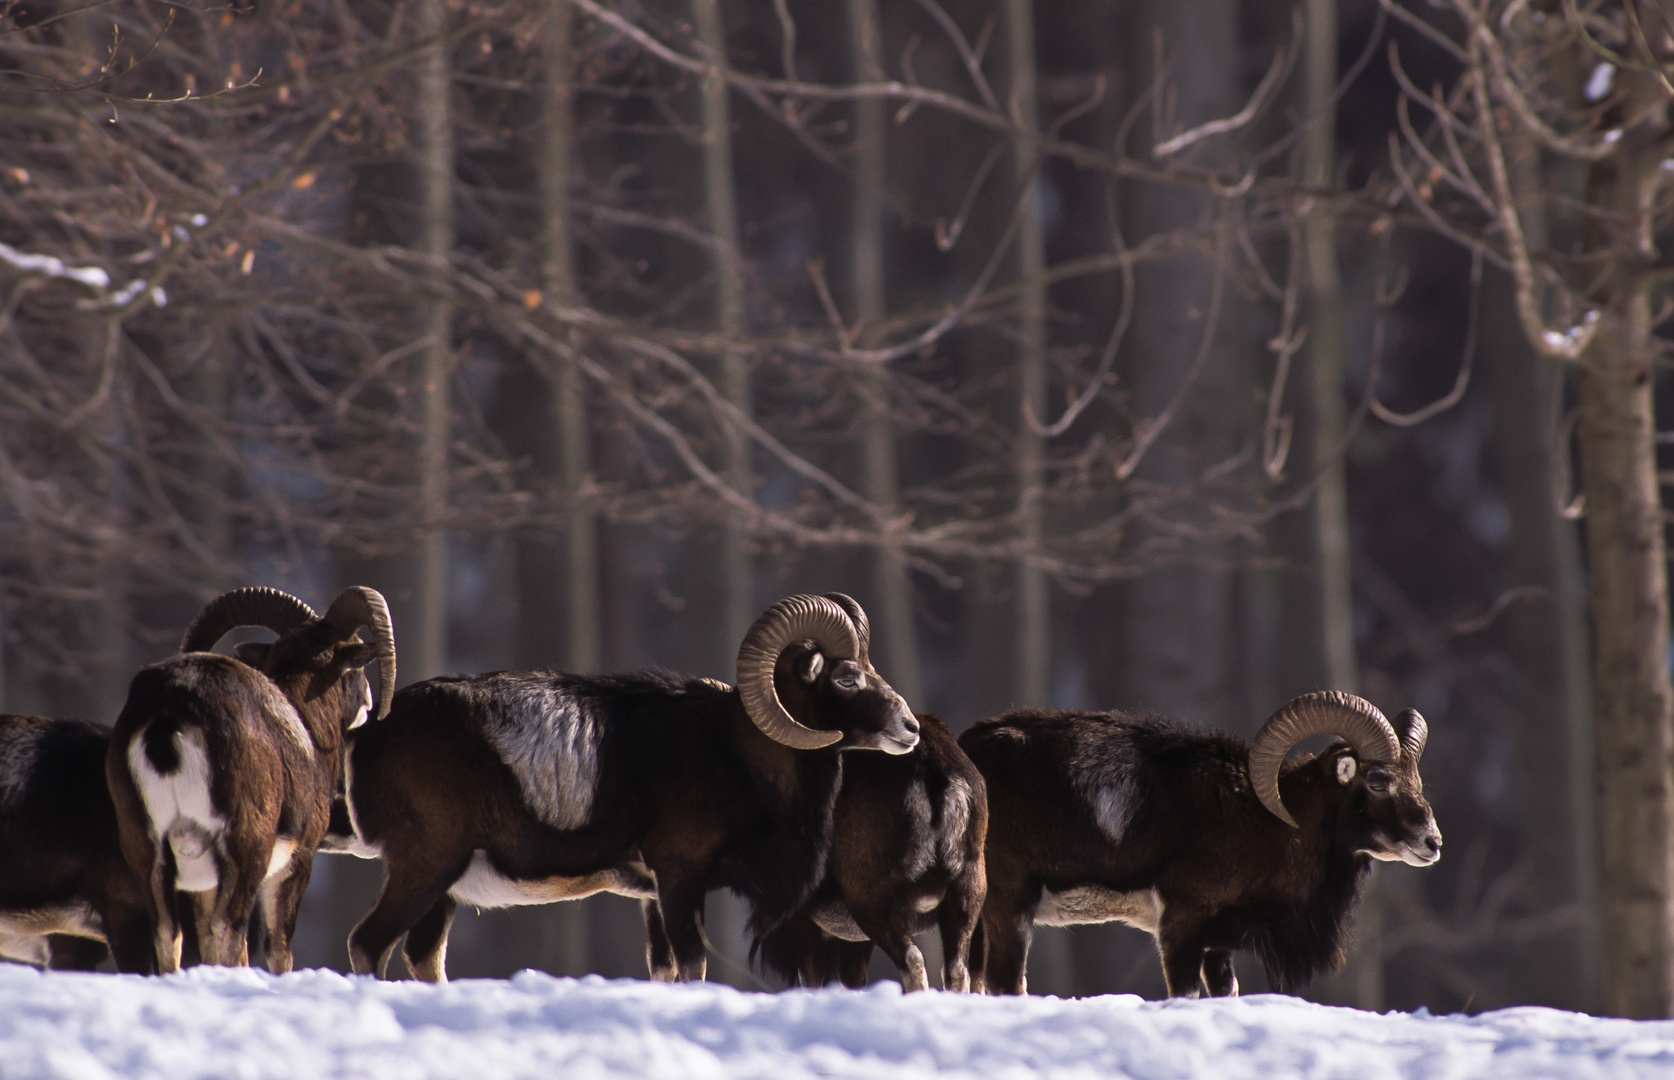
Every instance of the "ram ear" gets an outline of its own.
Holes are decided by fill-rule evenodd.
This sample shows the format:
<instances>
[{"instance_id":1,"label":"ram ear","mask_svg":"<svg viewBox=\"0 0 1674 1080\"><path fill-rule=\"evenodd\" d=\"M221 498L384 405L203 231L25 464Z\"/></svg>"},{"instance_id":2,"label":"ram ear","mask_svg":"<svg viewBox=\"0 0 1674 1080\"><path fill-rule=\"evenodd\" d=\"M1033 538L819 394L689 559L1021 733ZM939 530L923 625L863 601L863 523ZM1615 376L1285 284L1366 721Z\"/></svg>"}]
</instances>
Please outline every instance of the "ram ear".
<instances>
[{"instance_id":1,"label":"ram ear","mask_svg":"<svg viewBox=\"0 0 1674 1080\"><path fill-rule=\"evenodd\" d=\"M805 682L811 684L817 680L824 669L825 657L818 649L810 651L798 664L800 678Z\"/></svg>"},{"instance_id":2,"label":"ram ear","mask_svg":"<svg viewBox=\"0 0 1674 1080\"><path fill-rule=\"evenodd\" d=\"M1345 753L1337 759L1336 768L1336 776L1340 785L1348 785L1358 773L1358 763L1352 753Z\"/></svg>"},{"instance_id":3,"label":"ram ear","mask_svg":"<svg viewBox=\"0 0 1674 1080\"><path fill-rule=\"evenodd\" d=\"M334 650L333 664L340 673L362 668L376 658L376 651L373 646L357 641L338 645Z\"/></svg>"}]
</instances>

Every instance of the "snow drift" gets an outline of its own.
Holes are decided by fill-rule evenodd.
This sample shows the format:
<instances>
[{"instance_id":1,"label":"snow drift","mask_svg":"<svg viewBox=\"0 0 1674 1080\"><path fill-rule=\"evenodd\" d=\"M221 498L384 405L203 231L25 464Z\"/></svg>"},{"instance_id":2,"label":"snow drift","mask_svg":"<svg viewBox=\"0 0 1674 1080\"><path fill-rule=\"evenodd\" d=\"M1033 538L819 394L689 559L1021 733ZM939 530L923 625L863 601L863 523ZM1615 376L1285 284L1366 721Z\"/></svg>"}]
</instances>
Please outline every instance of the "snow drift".
<instances>
[{"instance_id":1,"label":"snow drift","mask_svg":"<svg viewBox=\"0 0 1674 1080\"><path fill-rule=\"evenodd\" d=\"M466 980L439 987L306 971L277 978L260 971L200 968L165 978L39 972L0 964L0 1078L167 1078L384 1078L477 1077L576 1080L611 1077L698 1078L894 1078L942 1076L1004 1080L1029 1076L1214 1080L1516 1078L1674 1077L1674 1022L1606 1020L1545 1009L1519 1008L1474 1017L1363 1013L1274 995L1204 1001L1146 1002L1128 995L1083 999L973 997L933 993L904 996L894 983L863 990L748 994L719 985L560 979L526 971L510 980Z\"/></svg>"}]
</instances>

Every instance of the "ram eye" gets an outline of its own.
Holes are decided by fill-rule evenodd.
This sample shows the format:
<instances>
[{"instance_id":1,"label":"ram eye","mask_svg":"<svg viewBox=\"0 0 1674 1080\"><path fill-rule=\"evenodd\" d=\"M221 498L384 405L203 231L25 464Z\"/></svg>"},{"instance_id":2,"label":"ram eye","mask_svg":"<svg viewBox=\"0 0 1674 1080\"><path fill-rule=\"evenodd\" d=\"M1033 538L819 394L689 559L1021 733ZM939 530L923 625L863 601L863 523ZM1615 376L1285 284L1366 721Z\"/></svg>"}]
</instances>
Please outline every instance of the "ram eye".
<instances>
[{"instance_id":1,"label":"ram eye","mask_svg":"<svg viewBox=\"0 0 1674 1080\"><path fill-rule=\"evenodd\" d=\"M832 676L832 682L838 688L845 691L856 691L862 687L864 679L863 674L857 666L851 663L843 663L834 670Z\"/></svg>"}]
</instances>

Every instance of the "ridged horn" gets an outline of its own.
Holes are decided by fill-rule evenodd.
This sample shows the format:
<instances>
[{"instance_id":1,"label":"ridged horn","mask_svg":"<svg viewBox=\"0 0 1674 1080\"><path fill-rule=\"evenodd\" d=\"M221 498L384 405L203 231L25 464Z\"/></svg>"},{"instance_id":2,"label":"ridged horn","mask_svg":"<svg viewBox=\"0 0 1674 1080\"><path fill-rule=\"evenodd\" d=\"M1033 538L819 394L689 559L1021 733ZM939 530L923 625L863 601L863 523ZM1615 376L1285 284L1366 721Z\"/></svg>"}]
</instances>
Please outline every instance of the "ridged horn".
<instances>
[{"instance_id":1,"label":"ridged horn","mask_svg":"<svg viewBox=\"0 0 1674 1080\"><path fill-rule=\"evenodd\" d=\"M247 587L225 593L211 601L199 612L187 629L180 647L181 652L209 651L231 630L246 626L261 627L282 635L316 617L316 613L303 601L285 592L267 587Z\"/></svg>"},{"instance_id":2,"label":"ridged horn","mask_svg":"<svg viewBox=\"0 0 1674 1080\"><path fill-rule=\"evenodd\" d=\"M869 659L870 629L869 618L861 606L851 597L842 593L833 592L822 595L840 606L849 616L860 642L861 656Z\"/></svg>"},{"instance_id":3,"label":"ridged horn","mask_svg":"<svg viewBox=\"0 0 1674 1080\"><path fill-rule=\"evenodd\" d=\"M1416 765L1424 751L1428 736L1427 722L1417 710L1409 708L1398 714L1393 723L1396 732L1404 754Z\"/></svg>"},{"instance_id":4,"label":"ridged horn","mask_svg":"<svg viewBox=\"0 0 1674 1080\"><path fill-rule=\"evenodd\" d=\"M364 586L355 586L344 589L334 600L323 618L345 639L364 626L372 629L372 645L378 660L379 685L375 717L380 720L388 714L396 682L396 655L391 616L385 599L377 590Z\"/></svg>"},{"instance_id":5,"label":"ridged horn","mask_svg":"<svg viewBox=\"0 0 1674 1080\"><path fill-rule=\"evenodd\" d=\"M855 623L841 605L826 597L802 594L781 599L760 616L745 635L737 656L737 683L743 704L752 721L772 740L796 749L819 749L841 740L842 734L808 728L792 718L779 699L774 682L775 667L785 648L796 641L812 639L829 660L857 660L865 654Z\"/></svg>"},{"instance_id":6,"label":"ridged horn","mask_svg":"<svg viewBox=\"0 0 1674 1080\"><path fill-rule=\"evenodd\" d=\"M1249 754L1249 776L1256 795L1271 813L1293 827L1300 827L1283 805L1278 786L1279 770L1288 752L1303 739L1316 735L1336 735L1346 740L1364 764L1397 762L1401 749L1395 731L1377 708L1362 698L1339 691L1320 691L1296 697L1273 714L1253 740Z\"/></svg>"}]
</instances>

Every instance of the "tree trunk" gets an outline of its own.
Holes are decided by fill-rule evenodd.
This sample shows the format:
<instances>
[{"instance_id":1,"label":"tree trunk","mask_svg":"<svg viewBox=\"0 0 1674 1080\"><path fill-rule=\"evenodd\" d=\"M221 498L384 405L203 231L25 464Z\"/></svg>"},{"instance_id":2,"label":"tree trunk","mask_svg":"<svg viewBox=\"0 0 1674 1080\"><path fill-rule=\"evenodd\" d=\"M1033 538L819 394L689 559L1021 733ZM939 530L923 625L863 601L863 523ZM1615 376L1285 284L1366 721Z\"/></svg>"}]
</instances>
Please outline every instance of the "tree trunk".
<instances>
[{"instance_id":1,"label":"tree trunk","mask_svg":"<svg viewBox=\"0 0 1674 1080\"><path fill-rule=\"evenodd\" d=\"M429 264L432 295L424 298L420 321L425 344L420 357L419 388L419 503L421 522L416 548L413 617L403 628L402 675L417 681L443 673L446 665L447 623L447 536L441 525L447 514L451 406L452 338L452 304L448 297L447 260L454 243L454 142L452 126L450 57L446 42L439 42L419 57L415 125L419 197L418 248ZM443 0L418 0L415 9L415 35L422 41L441 36L448 26Z\"/></svg>"},{"instance_id":2,"label":"tree trunk","mask_svg":"<svg viewBox=\"0 0 1674 1080\"><path fill-rule=\"evenodd\" d=\"M517 535L518 626L515 662L519 668L595 672L601 669L596 524L593 513L579 506L570 510L557 544L529 529ZM570 306L580 298L574 266L570 194L575 171L572 78L572 7L561 3L547 8L538 167L541 208L541 289L547 302ZM538 380L530 444L534 472L573 499L586 487L591 467L591 447L581 379L574 365L559 356L556 382ZM589 942L593 903L578 900L531 913L539 919L540 959L554 973L579 976L592 970Z\"/></svg>"},{"instance_id":3,"label":"tree trunk","mask_svg":"<svg viewBox=\"0 0 1674 1080\"><path fill-rule=\"evenodd\" d=\"M1018 141L1013 148L1014 181L1019 191L1028 190L1018 210L1021 220L1017 236L1018 274L1021 283L1019 323L1018 372L1019 407L1016 464L1019 488L1020 533L1027 544L1039 542L1043 527L1044 440L1028 425L1020 410L1026 409L1038 421L1046 417L1046 321L1045 248L1038 193L1039 149L1030 141ZM1019 564L1016 654L1017 701L1048 707L1051 703L1049 597L1044 573L1038 568ZM1020 126L1030 132L1038 127L1033 0L1006 0L1005 17L1011 107Z\"/></svg>"},{"instance_id":4,"label":"tree trunk","mask_svg":"<svg viewBox=\"0 0 1674 1080\"><path fill-rule=\"evenodd\" d=\"M877 98L863 98L854 104L855 182L850 225L850 297L863 336L887 315L885 249L886 206L882 195L886 181L886 149L885 102ZM865 605L874 626L875 658L888 682L915 708L922 705L912 586L902 548L885 544L875 549L872 560L872 594ZM893 514L899 495L896 444L887 376L881 372L865 379L862 390L866 413L863 419L861 493L876 505ZM856 84L881 77L874 62L868 61L867 34L876 32L877 0L847 0L851 78Z\"/></svg>"},{"instance_id":5,"label":"tree trunk","mask_svg":"<svg viewBox=\"0 0 1674 1080\"><path fill-rule=\"evenodd\" d=\"M715 257L717 330L727 342L737 342L744 334L746 315L733 162L733 146L728 85L718 74L705 76L700 84L704 186L707 226L719 249ZM696 629L710 641L720 643L722 654L705 674L716 674L730 682L733 678L733 654L756 617L753 574L747 526L730 520L722 527L720 559L720 604L712 610L721 618ZM718 962L716 977L741 986L750 984L744 925L747 911L743 901L725 890L709 900L709 937ZM701 47L719 68L726 65L726 43L720 0L690 0L691 15ZM729 347L721 355L716 381L722 396L748 416L751 409L749 368L743 351ZM740 433L731 432L724 445L721 471L731 486L748 495L753 487L749 446Z\"/></svg>"},{"instance_id":6,"label":"tree trunk","mask_svg":"<svg viewBox=\"0 0 1674 1080\"><path fill-rule=\"evenodd\" d=\"M1596 769L1587 666L1589 645L1578 527L1560 515L1557 455L1569 452L1559 438L1563 375L1556 363L1535 354L1518 326L1513 281L1504 271L1488 270L1483 282L1481 332L1477 361L1493 403L1492 451L1510 522L1506 555L1513 586L1535 586L1541 595L1512 605L1505 613L1524 724L1517 733L1523 790L1519 817L1522 857L1528 861L1533 903L1547 909L1573 903L1578 911L1578 925L1539 949L1516 946L1515 973L1520 1001L1581 1011L1599 1008ZM1515 188L1523 197L1523 225L1531 246L1544 250L1549 242L1539 193L1543 180L1538 146L1525 145L1510 164Z\"/></svg>"},{"instance_id":7,"label":"tree trunk","mask_svg":"<svg viewBox=\"0 0 1674 1080\"><path fill-rule=\"evenodd\" d=\"M1626 1018L1661 1018L1674 1014L1674 788L1669 770L1674 747L1674 692L1668 672L1668 601L1664 526L1657 471L1653 400L1655 341L1650 287L1636 270L1657 261L1652 225L1667 137L1666 102L1656 76L1638 72L1628 85L1630 114L1643 121L1623 134L1617 154L1591 166L1586 203L1609 216L1588 245L1617 254L1615 278L1605 288L1606 311L1580 365L1580 448L1594 639L1593 683L1599 789L1602 981L1606 1011Z\"/></svg>"},{"instance_id":8,"label":"tree trunk","mask_svg":"<svg viewBox=\"0 0 1674 1080\"><path fill-rule=\"evenodd\" d=\"M1334 222L1322 208L1303 221L1305 312L1308 337L1301 354L1304 398L1298 417L1302 475L1321 478L1305 513L1311 573L1304 578L1309 590L1302 622L1315 636L1305 650L1310 666L1318 665L1318 683L1305 688L1357 692L1359 680L1353 640L1350 549L1344 464L1338 451L1344 424L1343 381L1344 305ZM1306 0L1302 115L1310 125L1302 142L1302 180L1312 188L1334 188L1336 164L1334 91L1338 78L1338 25L1336 0ZM1387 879L1375 872L1369 881L1355 920L1354 944L1344 971L1336 979L1338 993L1359 1008L1381 1011L1384 1006L1382 947L1383 908Z\"/></svg>"}]
</instances>

